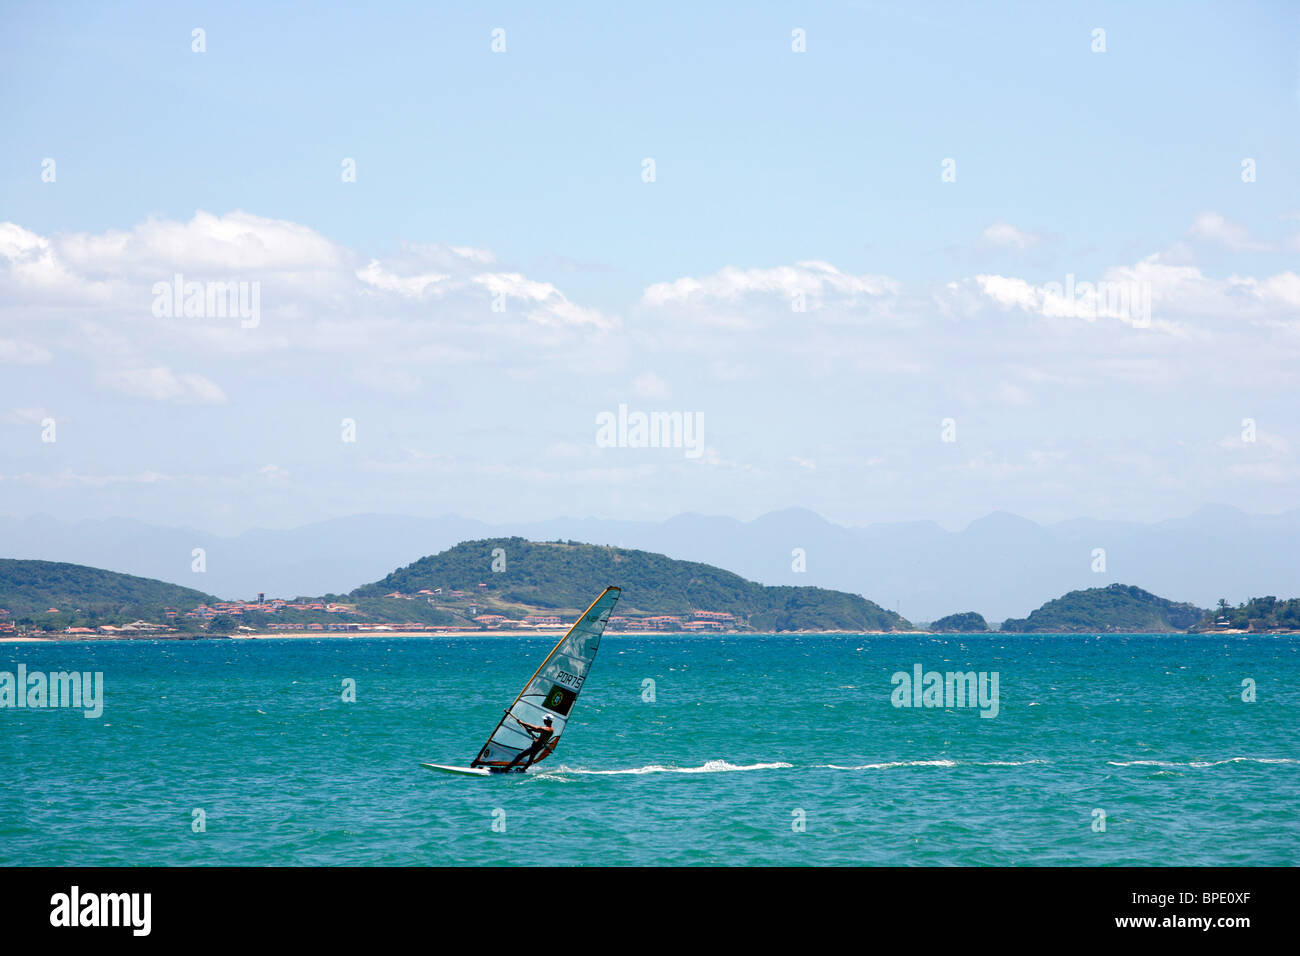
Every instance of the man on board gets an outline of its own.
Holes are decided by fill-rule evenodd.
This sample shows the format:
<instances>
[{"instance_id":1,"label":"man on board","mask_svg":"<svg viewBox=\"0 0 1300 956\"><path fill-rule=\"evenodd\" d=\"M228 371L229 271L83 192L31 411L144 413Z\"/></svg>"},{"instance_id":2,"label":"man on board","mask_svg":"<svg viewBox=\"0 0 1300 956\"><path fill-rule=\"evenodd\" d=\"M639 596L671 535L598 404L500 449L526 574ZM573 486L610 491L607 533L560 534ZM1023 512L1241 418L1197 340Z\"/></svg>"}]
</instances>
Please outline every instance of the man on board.
<instances>
[{"instance_id":1,"label":"man on board","mask_svg":"<svg viewBox=\"0 0 1300 956\"><path fill-rule=\"evenodd\" d=\"M519 754L514 759L504 770L511 771L521 760L528 759L525 769L538 759L546 751L548 743L554 732L551 715L547 714L543 717L543 726L533 725L521 720L516 719L534 739L534 743Z\"/></svg>"}]
</instances>

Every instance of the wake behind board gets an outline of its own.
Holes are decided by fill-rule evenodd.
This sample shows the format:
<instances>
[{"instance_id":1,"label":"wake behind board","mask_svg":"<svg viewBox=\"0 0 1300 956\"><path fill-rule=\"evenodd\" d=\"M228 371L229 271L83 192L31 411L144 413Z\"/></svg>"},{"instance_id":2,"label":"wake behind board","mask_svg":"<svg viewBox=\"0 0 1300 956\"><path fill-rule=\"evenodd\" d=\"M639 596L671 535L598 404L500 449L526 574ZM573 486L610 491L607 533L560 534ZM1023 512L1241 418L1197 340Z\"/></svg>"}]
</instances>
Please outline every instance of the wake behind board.
<instances>
[{"instance_id":1,"label":"wake behind board","mask_svg":"<svg viewBox=\"0 0 1300 956\"><path fill-rule=\"evenodd\" d=\"M431 770L465 775L484 776L505 772L521 772L554 752L587 677L608 619L621 593L621 588L612 585L604 590L553 648L505 712L485 744L467 767L422 762L421 766ZM552 732L548 743L538 753L536 748L545 720Z\"/></svg>"}]
</instances>

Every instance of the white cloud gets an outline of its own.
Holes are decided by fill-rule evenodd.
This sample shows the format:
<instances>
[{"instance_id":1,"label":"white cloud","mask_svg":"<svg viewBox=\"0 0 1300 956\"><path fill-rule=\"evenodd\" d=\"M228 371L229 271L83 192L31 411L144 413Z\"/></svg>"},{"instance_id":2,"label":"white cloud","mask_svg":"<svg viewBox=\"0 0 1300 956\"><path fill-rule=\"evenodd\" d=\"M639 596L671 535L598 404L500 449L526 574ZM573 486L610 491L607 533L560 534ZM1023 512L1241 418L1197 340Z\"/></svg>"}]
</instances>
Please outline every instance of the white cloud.
<instances>
[{"instance_id":1,"label":"white cloud","mask_svg":"<svg viewBox=\"0 0 1300 956\"><path fill-rule=\"evenodd\" d=\"M228 400L221 388L203 376L195 373L176 373L166 366L148 368L101 372L97 380L104 386L132 396L149 400L187 404L224 404Z\"/></svg>"},{"instance_id":2,"label":"white cloud","mask_svg":"<svg viewBox=\"0 0 1300 956\"><path fill-rule=\"evenodd\" d=\"M421 298L427 291L436 294L446 289L439 289L439 285L451 277L447 273L427 273L408 276L402 276L385 269L378 260L372 259L365 268L356 271L356 275L364 283L382 291L391 292L407 298Z\"/></svg>"},{"instance_id":3,"label":"white cloud","mask_svg":"<svg viewBox=\"0 0 1300 956\"><path fill-rule=\"evenodd\" d=\"M111 292L107 285L78 275L70 268L52 241L14 223L0 221L0 293L12 300L25 299L31 296L41 296L52 302L93 301L105 298Z\"/></svg>"},{"instance_id":4,"label":"white cloud","mask_svg":"<svg viewBox=\"0 0 1300 956\"><path fill-rule=\"evenodd\" d=\"M34 344L8 339L0 339L0 364L31 365L38 365L47 363L51 360L52 356L48 350Z\"/></svg>"},{"instance_id":5,"label":"white cloud","mask_svg":"<svg viewBox=\"0 0 1300 956\"><path fill-rule=\"evenodd\" d=\"M1032 396L1028 390L1014 383L1004 381L999 383L994 391L996 399L1005 404L1016 407L1029 407L1032 403Z\"/></svg>"},{"instance_id":6,"label":"white cloud","mask_svg":"<svg viewBox=\"0 0 1300 956\"><path fill-rule=\"evenodd\" d=\"M715 300L735 303L748 296L776 297L788 303L798 294L806 295L810 308L832 295L849 299L860 296L875 297L897 294L899 285L885 275L848 275L828 263L817 261L803 261L791 266L744 269L728 266L714 274L703 278L686 277L649 286L643 293L642 303L651 307Z\"/></svg>"},{"instance_id":7,"label":"white cloud","mask_svg":"<svg viewBox=\"0 0 1300 956\"><path fill-rule=\"evenodd\" d=\"M1219 448L1237 451L1257 451L1270 457L1280 456L1284 457L1289 456L1291 447L1286 438L1273 432L1268 432L1256 429L1253 441L1246 441L1243 434L1239 433L1229 435L1216 442Z\"/></svg>"},{"instance_id":8,"label":"white cloud","mask_svg":"<svg viewBox=\"0 0 1300 956\"><path fill-rule=\"evenodd\" d=\"M523 313L530 321L545 325L578 326L588 325L599 328L612 328L616 323L595 310L581 307L570 301L553 284L530 280L518 273L483 273L472 277L472 282L484 288L494 297L501 297L506 312L510 311L509 299L515 299L533 305L524 307ZM487 299L483 307L490 312Z\"/></svg>"},{"instance_id":9,"label":"white cloud","mask_svg":"<svg viewBox=\"0 0 1300 956\"><path fill-rule=\"evenodd\" d=\"M295 490L334 474L333 460L374 477L361 484L385 501L406 475L473 476L500 482L491 492L515 499L512 483L533 473L559 483L565 465L593 465L574 481L664 476L662 463L610 470L592 458L547 456L547 449L588 447L593 413L629 399L702 411L716 446L680 467L753 479L755 462L775 462L766 478L807 483L848 459L843 441L861 441L850 461L879 482L887 472L869 465L887 453L903 495L922 485L927 444L904 441L910 427L892 416L931 403L966 422L960 465L992 487L1035 481L1029 495L1051 486L1072 463L1029 452L1047 437L1058 448L1103 406L1145 415L1160 403L1232 406L1241 394L1242 369L1251 369L1242 414L1279 417L1268 396L1291 396L1300 352L1300 270L1219 275L1167 250L1075 281L1136 283L1151 291L1151 322L1144 329L1099 297L1093 318L1080 316L1064 292L1067 277L1017 272L963 276L906 290L892 277L815 260L764 268L733 267L647 286L621 319L476 248L412 243L375 256L338 245L303 226L238 213L88 236L40 236L11 224L0 230L0 355L7 362L53 363L69 372L55 392L34 391L11 405L51 405L79 416L113 394L165 404L227 404L221 418L242 422L272 409L284 432L249 437L247 487L266 489L292 471ZM238 278L261 282L261 320L255 329L216 319L161 318L151 313L151 285L177 272L194 281ZM337 443L337 420L354 414L364 424L362 456ZM209 453L184 435L183 412L158 416L189 457ZM498 461L503 446L519 453L499 471L479 471L477 463ZM1254 459L1226 453L1215 480ZM403 457L401 447L437 448L437 458ZM150 438L140 437L132 457L147 467ZM752 495L778 495L769 485L755 484ZM477 480L464 494L486 494ZM807 312L791 307L803 294Z\"/></svg>"},{"instance_id":10,"label":"white cloud","mask_svg":"<svg viewBox=\"0 0 1300 956\"><path fill-rule=\"evenodd\" d=\"M1111 269L1096 281L1068 275L1057 281L1034 285L1021 278L982 274L975 277L974 282L987 299L1004 308L1013 308L1050 319L1077 319L1091 322L1100 319L1115 319L1136 327L1152 326L1168 332L1175 329L1174 324L1164 319L1153 322L1151 306L1155 288L1147 272Z\"/></svg>"},{"instance_id":11,"label":"white cloud","mask_svg":"<svg viewBox=\"0 0 1300 956\"><path fill-rule=\"evenodd\" d=\"M490 264L496 261L495 255L490 251L461 246L459 247L454 246L449 248L455 254L468 261L481 265L485 265Z\"/></svg>"},{"instance_id":12,"label":"white cloud","mask_svg":"<svg viewBox=\"0 0 1300 956\"><path fill-rule=\"evenodd\" d=\"M174 476L151 470L130 474L84 474L65 469L57 473L43 474L27 472L0 477L16 482L44 489L52 489L74 487L89 487L93 488L125 484L140 484L151 485L174 480Z\"/></svg>"},{"instance_id":13,"label":"white cloud","mask_svg":"<svg viewBox=\"0 0 1300 956\"><path fill-rule=\"evenodd\" d=\"M275 464L268 464L263 466L259 469L259 473L270 483L275 484L287 484L290 477L289 471Z\"/></svg>"},{"instance_id":14,"label":"white cloud","mask_svg":"<svg viewBox=\"0 0 1300 956\"><path fill-rule=\"evenodd\" d=\"M306 226L283 220L271 219L236 211L221 216L199 210L189 222L149 219L127 232L113 230L100 234L72 234L55 237L54 242L60 258L83 275L118 275L126 264L137 270L175 270L218 273L331 271L341 269L353 258L349 251Z\"/></svg>"},{"instance_id":15,"label":"white cloud","mask_svg":"<svg viewBox=\"0 0 1300 956\"><path fill-rule=\"evenodd\" d=\"M1266 251L1271 248L1269 244L1254 239L1247 228L1227 220L1218 212L1203 212L1197 216L1187 233L1192 237L1221 245L1232 251Z\"/></svg>"},{"instance_id":16,"label":"white cloud","mask_svg":"<svg viewBox=\"0 0 1300 956\"><path fill-rule=\"evenodd\" d=\"M490 363L508 375L512 366L536 367L541 360L573 372L589 367L600 343L587 333L618 331L619 319L571 300L559 287L498 266L491 250L434 243L403 243L393 255L365 257L300 224L236 211L222 216L200 211L187 221L149 220L127 230L42 236L13 223L0 223L0 364L36 365L69 355L92 366L90 380L123 393L160 401L224 403L229 375L297 369L286 383L322 359L335 367L334 375L389 393L412 394L434 379L428 369ZM178 274L184 283L256 282L260 317L255 323L217 316L198 318L157 314L155 286L172 284ZM494 296L505 311L493 311Z\"/></svg>"},{"instance_id":17,"label":"white cloud","mask_svg":"<svg viewBox=\"0 0 1300 956\"><path fill-rule=\"evenodd\" d=\"M14 409L5 415L3 421L8 424L21 425L40 425L45 419L55 417L42 407Z\"/></svg>"},{"instance_id":18,"label":"white cloud","mask_svg":"<svg viewBox=\"0 0 1300 956\"><path fill-rule=\"evenodd\" d=\"M651 372L646 372L639 375L633 380L632 387L634 393L637 397L654 400L666 399L669 395L669 389L666 383L658 376Z\"/></svg>"},{"instance_id":19,"label":"white cloud","mask_svg":"<svg viewBox=\"0 0 1300 956\"><path fill-rule=\"evenodd\" d=\"M1038 285L1023 278L988 274L975 276L973 284L987 302L1053 319L1115 319L1128 324L1173 333L1209 319L1295 323L1297 316L1290 314L1300 303L1300 276L1288 270L1263 279L1233 275L1222 279L1211 278L1195 266L1167 264L1159 254L1153 254L1132 265L1111 267L1096 277L1067 275ZM963 307L978 307L978 296L972 298L964 283L949 283L945 296L949 308L961 313ZM1144 317L1143 313L1149 300L1150 310Z\"/></svg>"},{"instance_id":20,"label":"white cloud","mask_svg":"<svg viewBox=\"0 0 1300 956\"><path fill-rule=\"evenodd\" d=\"M1004 221L999 219L984 230L982 234L983 240L989 245L1014 248L1022 250L1027 249L1041 242L1042 237L1036 234L1024 231Z\"/></svg>"}]
</instances>

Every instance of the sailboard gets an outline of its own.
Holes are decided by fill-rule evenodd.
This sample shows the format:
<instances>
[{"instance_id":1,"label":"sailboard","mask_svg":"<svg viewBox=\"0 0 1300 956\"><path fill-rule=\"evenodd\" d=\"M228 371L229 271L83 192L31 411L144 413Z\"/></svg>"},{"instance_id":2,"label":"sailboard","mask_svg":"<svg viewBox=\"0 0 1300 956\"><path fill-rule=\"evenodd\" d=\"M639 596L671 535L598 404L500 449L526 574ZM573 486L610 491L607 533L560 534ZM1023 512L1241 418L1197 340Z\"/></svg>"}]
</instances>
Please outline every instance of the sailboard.
<instances>
[{"instance_id":1,"label":"sailboard","mask_svg":"<svg viewBox=\"0 0 1300 956\"><path fill-rule=\"evenodd\" d=\"M478 776L487 776L492 772L484 768L461 767L448 765L444 765L422 762L420 765L426 768L432 770L455 774Z\"/></svg>"},{"instance_id":2,"label":"sailboard","mask_svg":"<svg viewBox=\"0 0 1300 956\"><path fill-rule=\"evenodd\" d=\"M505 772L522 772L535 763L551 755L563 734L574 705L588 676L606 624L622 591L618 586L609 586L593 602L550 652L503 715L486 742L467 768L430 763L420 764L430 770L479 776ZM544 750L534 756L516 759L533 745L534 737L523 725L541 726L546 715L552 718L553 733Z\"/></svg>"}]
</instances>

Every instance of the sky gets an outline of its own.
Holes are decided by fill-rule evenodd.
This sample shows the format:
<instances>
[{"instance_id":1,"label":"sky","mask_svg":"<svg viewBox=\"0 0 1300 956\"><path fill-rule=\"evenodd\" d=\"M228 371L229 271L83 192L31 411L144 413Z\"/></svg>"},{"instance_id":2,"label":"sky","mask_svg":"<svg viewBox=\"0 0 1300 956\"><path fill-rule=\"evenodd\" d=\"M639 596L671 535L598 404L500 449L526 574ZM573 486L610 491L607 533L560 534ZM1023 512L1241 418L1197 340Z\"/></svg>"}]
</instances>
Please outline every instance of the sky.
<instances>
[{"instance_id":1,"label":"sky","mask_svg":"<svg viewBox=\"0 0 1300 956\"><path fill-rule=\"evenodd\" d=\"M869 4L392 5L327 10L287 4L3 4L0 26L0 514L141 520L229 533L375 511L525 521L560 516L661 519L686 511L746 518L798 506L848 525L928 519L954 529L997 509L1048 522L1083 517L1154 522L1218 502L1261 513L1300 508L1300 123L1300 10L1288 3ZM636 432L600 432L622 414L677 413L695 429L672 447L637 447ZM218 310L230 282L243 313Z\"/></svg>"}]
</instances>

